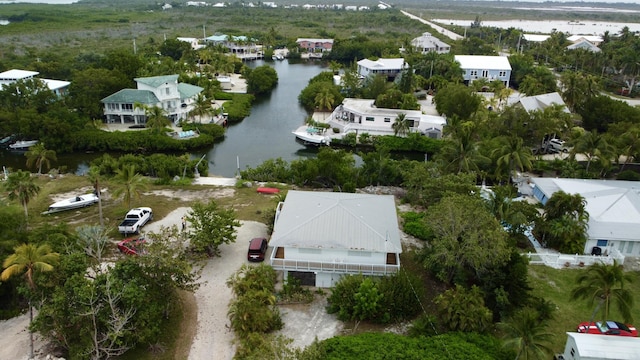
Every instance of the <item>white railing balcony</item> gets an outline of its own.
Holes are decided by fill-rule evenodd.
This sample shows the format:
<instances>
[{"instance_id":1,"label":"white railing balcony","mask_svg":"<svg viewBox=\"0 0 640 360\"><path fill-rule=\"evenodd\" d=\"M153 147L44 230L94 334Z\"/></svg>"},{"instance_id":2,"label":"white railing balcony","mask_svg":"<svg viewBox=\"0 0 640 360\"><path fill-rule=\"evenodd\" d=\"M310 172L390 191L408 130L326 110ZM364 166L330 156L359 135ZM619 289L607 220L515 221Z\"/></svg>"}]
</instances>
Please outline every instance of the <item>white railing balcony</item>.
<instances>
[{"instance_id":1,"label":"white railing balcony","mask_svg":"<svg viewBox=\"0 0 640 360\"><path fill-rule=\"evenodd\" d=\"M299 260L292 260L276 258L272 258L271 263L272 267L277 270L316 272L350 274L376 275L381 276L396 273L399 269L399 265L392 265L382 264L378 265L370 264L346 263Z\"/></svg>"}]
</instances>

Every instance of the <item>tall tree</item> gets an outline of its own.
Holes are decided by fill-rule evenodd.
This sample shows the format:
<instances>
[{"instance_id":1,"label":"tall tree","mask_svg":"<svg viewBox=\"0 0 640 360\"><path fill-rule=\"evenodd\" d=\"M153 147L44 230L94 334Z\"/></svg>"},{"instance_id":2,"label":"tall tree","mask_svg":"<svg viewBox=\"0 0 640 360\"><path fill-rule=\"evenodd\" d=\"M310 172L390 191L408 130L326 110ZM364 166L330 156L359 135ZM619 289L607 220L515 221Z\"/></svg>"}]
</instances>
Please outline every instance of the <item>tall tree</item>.
<instances>
[{"instance_id":1,"label":"tall tree","mask_svg":"<svg viewBox=\"0 0 640 360\"><path fill-rule=\"evenodd\" d=\"M24 274L30 290L34 292L35 286L34 277L36 273L43 272L49 272L54 270L54 265L59 261L59 254L52 251L50 247L45 244L38 246L31 244L24 244L16 247L14 253L5 259L3 266L4 270L0 275L0 280L5 281L16 275ZM33 334L30 330L30 354L29 358L33 359ZM30 323L33 323L33 315L31 303L31 297L29 297L29 303Z\"/></svg>"},{"instance_id":2,"label":"tall tree","mask_svg":"<svg viewBox=\"0 0 640 360\"><path fill-rule=\"evenodd\" d=\"M320 110L324 112L324 110L332 111L334 103L336 99L332 93L331 88L327 86L324 86L317 92L314 101L315 106Z\"/></svg>"},{"instance_id":3,"label":"tall tree","mask_svg":"<svg viewBox=\"0 0 640 360\"><path fill-rule=\"evenodd\" d=\"M399 113L396 117L392 126L394 133L395 136L406 136L410 129L408 121L406 119L406 113Z\"/></svg>"},{"instance_id":4,"label":"tall tree","mask_svg":"<svg viewBox=\"0 0 640 360\"><path fill-rule=\"evenodd\" d=\"M579 274L576 279L576 287L571 290L571 299L576 300L587 300L590 307L597 301L603 301L604 306L602 312L604 321L609 318L612 305L615 304L619 313L625 322L629 322L633 321L632 311L634 303L633 293L625 287L625 283L629 283L633 280L629 275L624 273L623 266L614 260L613 264L609 265L600 263L595 263Z\"/></svg>"},{"instance_id":5,"label":"tall tree","mask_svg":"<svg viewBox=\"0 0 640 360\"><path fill-rule=\"evenodd\" d=\"M588 172L591 164L594 159L598 159L601 163L606 164L611 162L614 155L614 151L612 147L608 142L603 134L599 134L596 130L591 130L593 131L585 132L573 141L574 145L571 151L571 155L582 154L587 157L586 171Z\"/></svg>"},{"instance_id":6,"label":"tall tree","mask_svg":"<svg viewBox=\"0 0 640 360\"><path fill-rule=\"evenodd\" d=\"M241 225L235 218L235 212L231 209L225 209L221 207L214 201L210 201L207 205L199 202L195 203L187 216L187 219L191 225L188 235L191 248L196 252L206 254L211 257L220 255L219 245L235 242L236 238L235 228Z\"/></svg>"},{"instance_id":7,"label":"tall tree","mask_svg":"<svg viewBox=\"0 0 640 360\"><path fill-rule=\"evenodd\" d=\"M511 136L509 137L503 137L502 144L499 148L493 150L492 154L495 156L497 168L496 173L500 174L507 170L510 182L515 171L521 171L530 170L532 167L533 156L530 148L524 146L523 139L519 137Z\"/></svg>"},{"instance_id":8,"label":"tall tree","mask_svg":"<svg viewBox=\"0 0 640 360\"><path fill-rule=\"evenodd\" d=\"M156 132L160 131L166 127L171 125L171 122L167 116L165 110L161 107L156 105L152 106L147 105L139 103L135 103L134 108L143 110L145 114L146 120L146 127L151 129Z\"/></svg>"},{"instance_id":9,"label":"tall tree","mask_svg":"<svg viewBox=\"0 0 640 360\"><path fill-rule=\"evenodd\" d=\"M34 181L29 172L19 170L16 172L10 173L5 184L5 189L9 192L8 197L11 200L18 200L24 209L25 219L28 219L28 210L27 206L30 200L36 196L40 190L39 186L34 183Z\"/></svg>"},{"instance_id":10,"label":"tall tree","mask_svg":"<svg viewBox=\"0 0 640 360\"><path fill-rule=\"evenodd\" d=\"M35 165L38 169L38 174L41 174L43 165L48 169L50 168L50 161L57 161L56 153L55 151L46 149L44 143L41 142L29 148L29 150L24 154L27 158L27 167L31 167Z\"/></svg>"},{"instance_id":11,"label":"tall tree","mask_svg":"<svg viewBox=\"0 0 640 360\"><path fill-rule=\"evenodd\" d=\"M146 187L146 182L143 176L136 172L135 165L128 165L124 164L121 168L116 170L114 180L118 183L118 187L114 191L114 196L116 197L123 196L123 199L127 208L131 208L131 200L134 198L140 198L141 193Z\"/></svg>"},{"instance_id":12,"label":"tall tree","mask_svg":"<svg viewBox=\"0 0 640 360\"><path fill-rule=\"evenodd\" d=\"M541 320L538 312L530 308L524 308L516 313L505 322L499 323L498 328L503 332L504 347L514 350L516 353L516 359L529 360L539 360L548 359L552 350L548 345L553 338L553 334L546 330L547 324Z\"/></svg>"},{"instance_id":13,"label":"tall tree","mask_svg":"<svg viewBox=\"0 0 640 360\"><path fill-rule=\"evenodd\" d=\"M206 97L203 93L199 93L196 98L194 102L194 108L190 111L189 115L194 117L197 116L201 123L203 117L208 115L211 116L214 110L211 105L211 100ZM211 121L211 118L207 119Z\"/></svg>"}]
</instances>

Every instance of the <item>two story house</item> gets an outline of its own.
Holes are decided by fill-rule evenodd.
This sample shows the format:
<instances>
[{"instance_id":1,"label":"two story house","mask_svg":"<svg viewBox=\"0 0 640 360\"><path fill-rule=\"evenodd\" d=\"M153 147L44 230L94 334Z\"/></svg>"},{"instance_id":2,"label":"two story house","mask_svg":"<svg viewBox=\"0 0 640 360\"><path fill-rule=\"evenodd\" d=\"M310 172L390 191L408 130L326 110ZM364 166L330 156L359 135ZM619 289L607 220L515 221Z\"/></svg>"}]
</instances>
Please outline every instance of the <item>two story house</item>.
<instances>
[{"instance_id":1,"label":"two story house","mask_svg":"<svg viewBox=\"0 0 640 360\"><path fill-rule=\"evenodd\" d=\"M459 62L461 68L463 71L463 78L466 85L478 79L483 78L489 81L501 80L508 89L511 72L511 67L507 57L503 56L462 55L455 55L455 61Z\"/></svg>"},{"instance_id":2,"label":"two story house","mask_svg":"<svg viewBox=\"0 0 640 360\"><path fill-rule=\"evenodd\" d=\"M357 62L357 70L359 77L366 78L370 76L376 76L380 75L386 77L388 81L394 81L395 79L407 66L403 58L381 58L375 61L367 59L364 59Z\"/></svg>"},{"instance_id":3,"label":"two story house","mask_svg":"<svg viewBox=\"0 0 640 360\"><path fill-rule=\"evenodd\" d=\"M297 38L296 42L301 50L309 52L331 52L334 40L332 39L326 39L304 38Z\"/></svg>"},{"instance_id":4,"label":"two story house","mask_svg":"<svg viewBox=\"0 0 640 360\"><path fill-rule=\"evenodd\" d=\"M289 272L302 273L311 278L311 283L318 287L333 287L342 276L349 274L360 274L374 276L381 276L397 272L401 266L399 256L402 251L395 203L393 195L379 195L331 192L314 192L290 190L284 202L279 204L276 213L273 232L269 244L273 249L270 259L270 264L274 269L284 271L286 279Z\"/></svg>"},{"instance_id":5,"label":"two story house","mask_svg":"<svg viewBox=\"0 0 640 360\"><path fill-rule=\"evenodd\" d=\"M146 118L144 109L136 108L135 104L140 104L151 107L157 106L163 109L167 117L174 123L188 118L188 114L193 108L193 104L198 94L203 91L203 88L189 84L178 82L178 75L167 75L163 76L136 78L137 89L123 89L101 100L104 105L104 116L107 123L136 124L146 124Z\"/></svg>"}]
</instances>

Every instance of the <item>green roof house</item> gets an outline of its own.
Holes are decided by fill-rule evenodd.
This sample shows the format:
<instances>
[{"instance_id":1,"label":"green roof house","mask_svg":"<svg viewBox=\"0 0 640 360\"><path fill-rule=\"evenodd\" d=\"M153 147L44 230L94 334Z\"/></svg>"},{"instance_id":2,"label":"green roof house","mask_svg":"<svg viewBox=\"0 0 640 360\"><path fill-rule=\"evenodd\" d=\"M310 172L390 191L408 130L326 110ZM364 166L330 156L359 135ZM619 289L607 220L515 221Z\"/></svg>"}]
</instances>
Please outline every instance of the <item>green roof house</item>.
<instances>
[{"instance_id":1,"label":"green roof house","mask_svg":"<svg viewBox=\"0 0 640 360\"><path fill-rule=\"evenodd\" d=\"M169 119L175 123L188 118L188 114L193 108L194 100L204 88L184 83L178 83L178 75L166 75L153 77L135 78L137 89L123 89L101 100L104 105L104 116L107 123L142 124L146 123L145 111L140 108L135 108L135 104L140 104L152 107L157 106L162 108Z\"/></svg>"}]
</instances>

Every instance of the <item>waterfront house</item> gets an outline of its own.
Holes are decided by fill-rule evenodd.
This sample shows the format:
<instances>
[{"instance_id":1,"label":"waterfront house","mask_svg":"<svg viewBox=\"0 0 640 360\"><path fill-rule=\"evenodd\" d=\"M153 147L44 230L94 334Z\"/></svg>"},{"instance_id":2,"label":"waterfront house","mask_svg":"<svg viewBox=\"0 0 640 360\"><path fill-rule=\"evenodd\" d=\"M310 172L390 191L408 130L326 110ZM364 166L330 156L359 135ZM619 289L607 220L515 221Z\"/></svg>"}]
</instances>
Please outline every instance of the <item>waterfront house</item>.
<instances>
[{"instance_id":1,"label":"waterfront house","mask_svg":"<svg viewBox=\"0 0 640 360\"><path fill-rule=\"evenodd\" d=\"M640 188L637 182L629 181L556 178L530 178L530 184L525 186L531 187L529 191L543 206L555 192L560 191L570 194L579 194L586 199L586 210L589 214L588 227L587 231L588 237L584 247L584 254L591 254L593 247L598 247L606 254L611 254L614 250L619 252L624 256L640 257Z\"/></svg>"},{"instance_id":2,"label":"waterfront house","mask_svg":"<svg viewBox=\"0 0 640 360\"><path fill-rule=\"evenodd\" d=\"M104 105L104 116L107 123L135 124L146 124L146 118L144 109L134 107L138 103L150 107L157 106L163 109L167 117L174 123L188 118L188 114L193 108L194 101L198 94L203 91L203 88L189 84L178 82L178 75L167 75L163 76L136 78L137 89L123 89L101 100Z\"/></svg>"},{"instance_id":3,"label":"waterfront house","mask_svg":"<svg viewBox=\"0 0 640 360\"><path fill-rule=\"evenodd\" d=\"M296 42L301 50L309 52L331 52L334 41L333 39L326 39L304 38L297 38Z\"/></svg>"},{"instance_id":4,"label":"waterfront house","mask_svg":"<svg viewBox=\"0 0 640 360\"><path fill-rule=\"evenodd\" d=\"M255 60L263 57L262 46L257 44L255 39L249 38L245 36L234 36L222 34L217 35L213 35L205 38L204 41L214 45L220 45L228 49L230 55L234 55L243 60Z\"/></svg>"},{"instance_id":5,"label":"waterfront house","mask_svg":"<svg viewBox=\"0 0 640 360\"><path fill-rule=\"evenodd\" d=\"M581 39L566 47L567 50L572 50L581 49L589 51L593 53L596 53L601 52L601 49L597 46L589 41L585 39Z\"/></svg>"},{"instance_id":6,"label":"waterfront house","mask_svg":"<svg viewBox=\"0 0 640 360\"><path fill-rule=\"evenodd\" d=\"M508 89L509 85L511 71L511 67L507 57L503 56L464 55L455 55L455 61L459 62L461 68L463 71L463 78L466 85L478 79L483 78L490 82L496 80L501 80Z\"/></svg>"},{"instance_id":7,"label":"waterfront house","mask_svg":"<svg viewBox=\"0 0 640 360\"><path fill-rule=\"evenodd\" d=\"M572 35L567 38L568 41L570 41L575 44L584 40L585 40L597 46L601 44L603 40L603 36L593 35Z\"/></svg>"},{"instance_id":8,"label":"waterfront house","mask_svg":"<svg viewBox=\"0 0 640 360\"><path fill-rule=\"evenodd\" d=\"M409 132L418 132L426 136L433 138L441 138L444 125L446 124L446 120L442 116L427 115L418 110L411 110L379 108L374 105L375 100L369 99L364 99L346 98L341 105L337 106L329 118L328 122L331 127L339 130L339 135L343 136L349 133L377 135L394 135L393 124L400 114L404 114L405 120L409 126Z\"/></svg>"},{"instance_id":9,"label":"waterfront house","mask_svg":"<svg viewBox=\"0 0 640 360\"><path fill-rule=\"evenodd\" d=\"M63 96L67 94L70 82L66 81L40 78L37 78L40 72L15 69L4 71L5 72L0 73L0 88L4 87L4 85L8 85L20 80L37 79L41 81L53 92L59 97Z\"/></svg>"},{"instance_id":10,"label":"waterfront house","mask_svg":"<svg viewBox=\"0 0 640 360\"><path fill-rule=\"evenodd\" d=\"M359 77L366 78L370 76L376 76L380 75L386 77L388 81L393 81L407 66L403 58L381 58L375 61L367 59L364 59L357 62L357 70Z\"/></svg>"},{"instance_id":11,"label":"waterfront house","mask_svg":"<svg viewBox=\"0 0 640 360\"><path fill-rule=\"evenodd\" d=\"M450 53L450 46L432 35L428 32L424 32L420 37L416 37L411 41L411 45L419 52L422 54L426 54L430 52L435 52L439 54Z\"/></svg>"},{"instance_id":12,"label":"waterfront house","mask_svg":"<svg viewBox=\"0 0 640 360\"><path fill-rule=\"evenodd\" d=\"M316 287L333 287L342 276L349 274L360 274L374 276L380 276L396 273L400 267L400 255L402 251L395 203L393 195L379 195L333 192L314 192L290 190L284 202L278 204L273 231L269 245L273 248L270 259L270 264L274 269L284 271L286 279L288 273L304 273Z\"/></svg>"}]
</instances>

